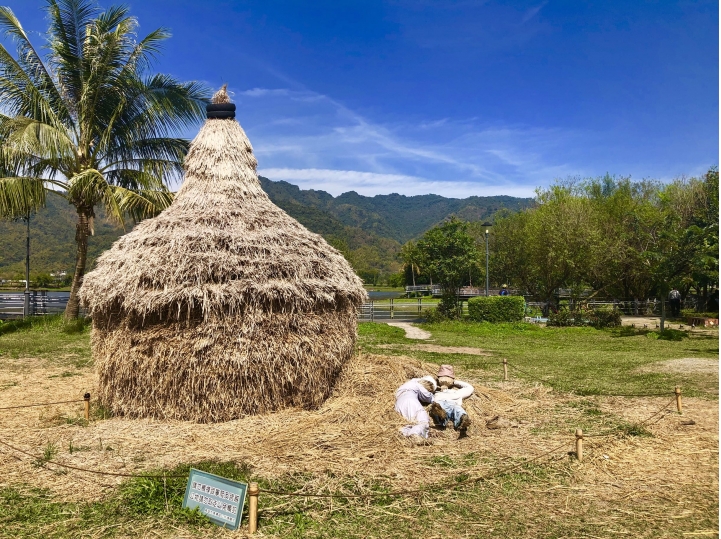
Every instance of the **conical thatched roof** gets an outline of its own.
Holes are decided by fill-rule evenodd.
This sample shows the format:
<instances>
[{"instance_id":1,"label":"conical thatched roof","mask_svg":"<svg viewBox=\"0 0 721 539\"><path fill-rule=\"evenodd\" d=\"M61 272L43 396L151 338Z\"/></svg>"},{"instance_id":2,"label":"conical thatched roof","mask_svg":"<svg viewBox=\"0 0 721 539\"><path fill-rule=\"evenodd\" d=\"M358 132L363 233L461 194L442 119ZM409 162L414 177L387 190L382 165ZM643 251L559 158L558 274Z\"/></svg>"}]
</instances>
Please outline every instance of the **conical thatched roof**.
<instances>
[{"instance_id":1,"label":"conical thatched roof","mask_svg":"<svg viewBox=\"0 0 721 539\"><path fill-rule=\"evenodd\" d=\"M350 356L355 338L355 312L366 296L361 282L343 256L318 235L309 231L271 202L258 182L252 146L240 125L234 119L234 109L223 88L209 107L209 117L192 144L185 162L185 179L172 205L156 218L144 221L99 258L96 269L86 275L80 296L94 320L93 349L100 375L100 398L118 414L215 421L292 405L315 406L327 396L343 362Z\"/></svg>"}]
</instances>

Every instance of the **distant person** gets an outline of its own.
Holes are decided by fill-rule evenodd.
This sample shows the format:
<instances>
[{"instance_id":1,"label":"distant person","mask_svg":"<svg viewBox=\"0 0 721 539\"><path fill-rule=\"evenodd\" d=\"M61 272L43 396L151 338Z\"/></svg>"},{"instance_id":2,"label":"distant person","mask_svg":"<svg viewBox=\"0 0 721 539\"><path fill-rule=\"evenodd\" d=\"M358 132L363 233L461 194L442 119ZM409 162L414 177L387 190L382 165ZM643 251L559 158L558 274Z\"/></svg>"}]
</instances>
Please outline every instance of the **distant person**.
<instances>
[{"instance_id":1,"label":"distant person","mask_svg":"<svg viewBox=\"0 0 721 539\"><path fill-rule=\"evenodd\" d=\"M395 410L403 416L407 420L414 423L401 428L401 433L406 437L417 436L427 439L429 434L430 418L423 405L430 404L433 400L433 393L437 388L437 384L435 380L432 376L425 376L425 377L412 379L400 386L395 393L396 399Z\"/></svg>"},{"instance_id":2,"label":"distant person","mask_svg":"<svg viewBox=\"0 0 721 539\"><path fill-rule=\"evenodd\" d=\"M671 317L678 317L680 313L681 307L681 295L679 291L675 288L673 288L669 295L669 300L671 311Z\"/></svg>"},{"instance_id":3,"label":"distant person","mask_svg":"<svg viewBox=\"0 0 721 539\"><path fill-rule=\"evenodd\" d=\"M469 416L463 407L463 400L471 396L475 390L471 384L455 379L454 371L452 365L441 365L438 373L439 389L433 396L433 402L429 409L429 413L435 425L444 428L450 423L454 426L455 430L459 431L460 437L466 436L466 432L471 423Z\"/></svg>"},{"instance_id":4,"label":"distant person","mask_svg":"<svg viewBox=\"0 0 721 539\"><path fill-rule=\"evenodd\" d=\"M503 284L501 289L499 293L499 295L503 296L507 296L509 295L508 286L505 284Z\"/></svg>"}]
</instances>

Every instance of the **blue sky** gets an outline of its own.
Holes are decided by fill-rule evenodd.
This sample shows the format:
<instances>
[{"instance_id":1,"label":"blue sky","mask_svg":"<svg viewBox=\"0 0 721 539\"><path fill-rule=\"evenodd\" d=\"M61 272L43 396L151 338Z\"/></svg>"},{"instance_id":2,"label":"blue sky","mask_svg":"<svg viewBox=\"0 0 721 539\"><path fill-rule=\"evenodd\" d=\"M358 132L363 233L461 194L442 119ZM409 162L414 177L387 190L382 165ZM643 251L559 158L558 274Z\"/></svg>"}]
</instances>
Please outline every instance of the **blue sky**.
<instances>
[{"instance_id":1,"label":"blue sky","mask_svg":"<svg viewBox=\"0 0 721 539\"><path fill-rule=\"evenodd\" d=\"M132 0L128 2L139 21L141 35L163 25L173 33L156 68L185 80L200 79L215 87L227 82L238 106L237 117L249 136L259 160L259 172L267 177L338 194L352 189L367 196L395 192L408 195L432 193L456 197L503 194L531 197L535 188L548 186L557 178L610 174L667 180L683 175L698 175L719 161L719 17L717 1L673 2L555 0L503 2L463 0L334 1ZM40 0L0 0L11 7L39 44L46 26Z\"/></svg>"}]
</instances>

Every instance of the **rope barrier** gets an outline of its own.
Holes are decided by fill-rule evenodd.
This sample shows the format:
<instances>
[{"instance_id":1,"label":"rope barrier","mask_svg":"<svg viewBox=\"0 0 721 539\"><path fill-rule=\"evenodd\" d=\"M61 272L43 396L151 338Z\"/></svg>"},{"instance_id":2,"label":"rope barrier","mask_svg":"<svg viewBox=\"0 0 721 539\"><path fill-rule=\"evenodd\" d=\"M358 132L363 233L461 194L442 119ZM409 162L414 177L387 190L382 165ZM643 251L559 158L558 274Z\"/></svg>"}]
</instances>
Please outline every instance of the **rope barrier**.
<instances>
[{"instance_id":1,"label":"rope barrier","mask_svg":"<svg viewBox=\"0 0 721 539\"><path fill-rule=\"evenodd\" d=\"M165 478L184 478L188 475L169 475L165 474L161 475L137 474L124 473L120 472L109 472L89 469L65 464L55 461L41 459L30 453L5 442L0 439L0 444L20 453L42 462L46 464L50 464L73 470L94 474L119 477L136 478L162 479Z\"/></svg>"},{"instance_id":2,"label":"rope barrier","mask_svg":"<svg viewBox=\"0 0 721 539\"><path fill-rule=\"evenodd\" d=\"M0 408L0 410L7 410L24 408L44 406L54 405L58 404L62 404L75 403L84 402L84 399L78 399L80 400L61 401L57 402L32 404Z\"/></svg>"},{"instance_id":3,"label":"rope barrier","mask_svg":"<svg viewBox=\"0 0 721 539\"><path fill-rule=\"evenodd\" d=\"M321 494L279 491L268 489L260 489L261 493L295 497L334 498L373 498L391 496L403 496L420 494L439 489L449 489L448 482L441 482L419 489L396 491L385 493L353 494ZM544 457L556 452L561 448L569 444L565 441L549 450L536 456L497 471L492 474L473 478L469 478L455 483L452 488L457 488L463 485L484 482L509 472L531 462L534 462Z\"/></svg>"},{"instance_id":4,"label":"rope barrier","mask_svg":"<svg viewBox=\"0 0 721 539\"><path fill-rule=\"evenodd\" d=\"M450 486L445 482L430 485L421 489L404 490L385 493L353 494L323 494L280 491L269 489L261 489L260 492L282 496L328 498L370 498L390 496L405 496L423 493L441 488L446 489ZM187 474L161 475L135 474L94 470L65 464L56 461L46 460L43 464L49 464L81 472L110 476L132 478L164 479L173 478L186 478ZM483 482L516 469L528 463L536 461L555 452L569 443L565 441L559 445L545 452L511 466L502 469L490 475L466 479L453 485L455 489L464 484ZM0 440L0 444L20 453L38 460L42 460L31 453Z\"/></svg>"},{"instance_id":5,"label":"rope barrier","mask_svg":"<svg viewBox=\"0 0 721 539\"><path fill-rule=\"evenodd\" d=\"M667 409L674 403L675 399L674 398L653 414L646 419L640 422L633 424L634 425L642 426L648 424L649 421ZM620 433L617 428L615 429L610 429L604 432L595 434L588 434L584 433L583 436L584 438L591 437L604 437Z\"/></svg>"}]
</instances>

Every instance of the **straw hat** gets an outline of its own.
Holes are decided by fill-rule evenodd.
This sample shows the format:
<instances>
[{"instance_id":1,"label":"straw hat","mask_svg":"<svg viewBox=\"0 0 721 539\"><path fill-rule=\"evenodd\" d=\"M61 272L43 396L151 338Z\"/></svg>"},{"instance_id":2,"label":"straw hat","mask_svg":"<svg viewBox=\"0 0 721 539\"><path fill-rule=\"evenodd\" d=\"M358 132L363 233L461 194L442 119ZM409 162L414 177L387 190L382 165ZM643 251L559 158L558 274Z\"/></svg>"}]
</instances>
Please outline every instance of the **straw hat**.
<instances>
[{"instance_id":1,"label":"straw hat","mask_svg":"<svg viewBox=\"0 0 721 539\"><path fill-rule=\"evenodd\" d=\"M454 368L450 365L445 364L440 366L437 376L439 377L437 378L445 377L449 377L453 379L455 379Z\"/></svg>"},{"instance_id":2,"label":"straw hat","mask_svg":"<svg viewBox=\"0 0 721 539\"><path fill-rule=\"evenodd\" d=\"M209 117L192 143L184 163L185 179L171 206L155 218L140 223L99 258L96 269L86 275L79 296L93 318L92 351L99 374L99 401L117 415L214 422L291 407L314 408L328 397L344 363L352 356L356 335L357 310L367 296L362 283L342 254L272 203L257 181L257 162L247 136L235 118L235 108L223 86L207 107Z\"/></svg>"}]
</instances>

